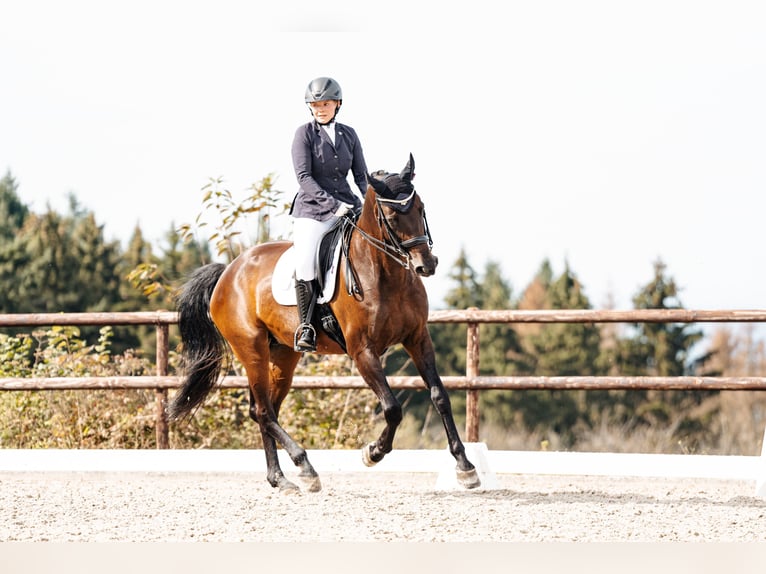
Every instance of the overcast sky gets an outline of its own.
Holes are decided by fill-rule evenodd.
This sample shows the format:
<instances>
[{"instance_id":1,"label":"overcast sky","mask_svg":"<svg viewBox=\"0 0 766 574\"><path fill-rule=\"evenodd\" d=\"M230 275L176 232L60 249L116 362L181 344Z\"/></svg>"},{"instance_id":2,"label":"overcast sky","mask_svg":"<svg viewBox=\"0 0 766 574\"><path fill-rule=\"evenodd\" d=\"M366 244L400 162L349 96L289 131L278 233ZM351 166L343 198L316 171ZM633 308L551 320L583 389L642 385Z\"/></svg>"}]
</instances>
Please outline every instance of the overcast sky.
<instances>
[{"instance_id":1,"label":"overcast sky","mask_svg":"<svg viewBox=\"0 0 766 574\"><path fill-rule=\"evenodd\" d=\"M582 282L594 308L604 307L610 296L616 308L631 308L632 296L653 277L653 262L661 258L680 287L683 306L698 309L766 308L763 222L766 217L766 21L760 2L704 1L401 2L289 2L264 10L258 2L46 2L5 0L0 8L0 171L10 170L18 182L21 199L37 211L66 209L65 195L70 191L103 223L107 239L127 240L137 223L152 242L159 241L172 224L190 223L201 209L202 186L220 176L238 201L246 196L248 187L271 172L288 200L297 188L289 154L295 128L310 119L302 97L309 79L326 74L339 80L345 93L340 118L360 133L369 169L401 170L412 151L416 164L416 186L425 203L441 265L436 276L425 280L433 307L441 308L450 269L462 247L479 274L487 261L497 262L517 297L547 257L558 276L567 262Z\"/></svg>"}]
</instances>

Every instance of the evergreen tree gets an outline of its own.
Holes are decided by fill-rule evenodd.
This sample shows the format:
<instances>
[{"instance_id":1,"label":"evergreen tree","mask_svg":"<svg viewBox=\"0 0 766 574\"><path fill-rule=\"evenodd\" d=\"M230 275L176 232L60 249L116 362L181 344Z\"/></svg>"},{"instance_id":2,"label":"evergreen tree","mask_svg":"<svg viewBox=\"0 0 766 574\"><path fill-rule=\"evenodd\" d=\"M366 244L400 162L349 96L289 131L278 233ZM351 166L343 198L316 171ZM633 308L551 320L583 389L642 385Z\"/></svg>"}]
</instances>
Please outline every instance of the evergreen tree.
<instances>
[{"instance_id":1,"label":"evergreen tree","mask_svg":"<svg viewBox=\"0 0 766 574\"><path fill-rule=\"evenodd\" d=\"M64 240L70 243L71 251L67 256L73 263L74 272L68 283L75 289L79 288L84 292L75 305L81 310L110 312L120 301L120 285L123 281L119 274L121 255L121 250L118 242L104 240L103 225L97 225L93 212L89 212L72 220L71 235Z\"/></svg>"},{"instance_id":2,"label":"evergreen tree","mask_svg":"<svg viewBox=\"0 0 766 574\"><path fill-rule=\"evenodd\" d=\"M135 284L131 279L131 272L144 262L149 262L156 266L156 258L153 253L152 245L145 240L140 226L136 226L127 244L127 248L121 257L118 269L120 279L119 286L119 300L115 305L115 310L119 312L129 312L154 310L160 308L152 297L148 297L143 291L143 286ZM115 342L114 347L116 352L121 352L125 349L140 349L146 357L154 357L156 350L156 328L151 325L115 326Z\"/></svg>"},{"instance_id":3,"label":"evergreen tree","mask_svg":"<svg viewBox=\"0 0 766 574\"><path fill-rule=\"evenodd\" d=\"M466 368L466 349L467 327L463 324L447 324L430 325L429 329L435 346L439 370L444 375L464 375ZM449 309L466 309L480 306L479 286L475 272L468 260L465 250L461 248L458 256L450 271L449 278L454 281L454 287L448 291L444 299Z\"/></svg>"},{"instance_id":4,"label":"evergreen tree","mask_svg":"<svg viewBox=\"0 0 766 574\"><path fill-rule=\"evenodd\" d=\"M525 426L534 426L536 418L531 413L535 403L534 391L521 391L499 390L482 392L481 399L483 407L481 408L482 418L485 423L505 428L512 428L518 422ZM523 323L513 326L513 342L506 348L508 360L502 372L495 374L518 375L533 375L536 358L528 341L529 337L540 330L539 324ZM552 279L552 271L549 261L545 259L535 277L523 292L518 304L518 309L544 309L547 304L547 292ZM488 344L492 349L497 343L487 341L488 336L481 336L481 354L480 371L484 374L488 374L484 359L484 349ZM509 308L513 307L508 291ZM495 273L488 269L490 278ZM498 365L495 359L491 365ZM500 325L496 327L510 327Z\"/></svg>"},{"instance_id":5,"label":"evergreen tree","mask_svg":"<svg viewBox=\"0 0 766 574\"><path fill-rule=\"evenodd\" d=\"M511 375L524 370L524 362L521 347L516 333L513 327L507 324L490 324L479 325L480 341L480 373L490 375ZM511 296L512 292L511 286L504 280L499 263L489 261L486 265L481 281L478 287L478 307L485 310L503 310L512 308ZM518 367L520 361L523 367Z\"/></svg>"},{"instance_id":6,"label":"evergreen tree","mask_svg":"<svg viewBox=\"0 0 766 574\"><path fill-rule=\"evenodd\" d=\"M515 330L510 324L489 324L479 325L480 339L480 359L479 368L480 374L493 376L512 375L528 370L528 358L523 352ZM480 395L482 417L485 423L505 428L510 427L518 411L518 399L523 393L510 390L498 390L496 391L483 391ZM489 261L485 267L483 277L479 285L479 296L480 308L488 310L496 309L512 309L512 288L503 278L499 264Z\"/></svg>"},{"instance_id":7,"label":"evergreen tree","mask_svg":"<svg viewBox=\"0 0 766 574\"><path fill-rule=\"evenodd\" d=\"M526 333L523 342L528 356L532 358L532 372L538 376L577 376L598 374L598 361L600 342L600 331L594 324L574 323L541 324ZM575 439L574 429L579 421L587 418L589 395L584 391L532 390L524 393L519 397L518 408L521 412L524 423L530 429L550 429L561 436L566 446L571 446ZM538 308L551 309L590 309L591 305L579 280L567 263L564 272L554 280L549 262L545 260L532 285L527 290L527 305L536 298Z\"/></svg>"},{"instance_id":8,"label":"evergreen tree","mask_svg":"<svg viewBox=\"0 0 766 574\"><path fill-rule=\"evenodd\" d=\"M622 374L630 376L677 376L693 374L699 362L691 359L692 347L704 337L701 331L689 324L659 323L636 323L632 326L632 335L618 340L614 363ZM622 391L622 422L628 422L632 425L649 424L673 424L675 436L682 439L698 431L703 422L692 417L684 416L677 420L678 414L700 403L713 392L689 391ZM635 309L683 309L678 296L678 290L675 280L667 275L665 263L658 259L654 264L654 278L636 294L633 300ZM702 363L710 357L702 357Z\"/></svg>"},{"instance_id":9,"label":"evergreen tree","mask_svg":"<svg viewBox=\"0 0 766 574\"><path fill-rule=\"evenodd\" d=\"M529 337L529 342L536 357L535 374L545 376L578 376L595 374L600 342L600 332L594 324L576 323L544 324L539 331ZM567 263L565 270L560 277L550 284L546 294L545 309L590 309L591 305L583 290L580 282Z\"/></svg>"},{"instance_id":10,"label":"evergreen tree","mask_svg":"<svg viewBox=\"0 0 766 574\"><path fill-rule=\"evenodd\" d=\"M28 263L30 257L19 248L18 236L30 214L29 209L23 204L18 195L18 185L9 170L0 181L0 279L4 288L0 290L0 312L7 313L18 312L20 305L18 298L18 293L11 288L18 269L23 269Z\"/></svg>"},{"instance_id":11,"label":"evergreen tree","mask_svg":"<svg viewBox=\"0 0 766 574\"><path fill-rule=\"evenodd\" d=\"M159 262L153 251L152 245L145 240L141 228L137 224L127 244L127 248L121 257L120 273L124 280L120 283L120 290L121 300L118 305L118 309L122 311L130 311L148 309L152 299L142 292L141 286L133 284L130 280L130 273L140 265L146 263L156 266Z\"/></svg>"},{"instance_id":12,"label":"evergreen tree","mask_svg":"<svg viewBox=\"0 0 766 574\"><path fill-rule=\"evenodd\" d=\"M30 214L10 245L6 245L0 265L0 278L5 288L0 302L4 312L23 313L103 311L112 309L119 300L119 276L117 272L120 253L118 244L104 241L102 227L98 226L92 213L82 212L72 196L70 204L71 214L65 217L50 209L43 215Z\"/></svg>"},{"instance_id":13,"label":"evergreen tree","mask_svg":"<svg viewBox=\"0 0 766 574\"><path fill-rule=\"evenodd\" d=\"M30 268L31 255L24 247L23 235L18 235L12 239L0 243L0 284L4 285L0 292L0 313L19 313L28 310L24 297L25 293L21 286L23 270Z\"/></svg>"},{"instance_id":14,"label":"evergreen tree","mask_svg":"<svg viewBox=\"0 0 766 574\"><path fill-rule=\"evenodd\" d=\"M0 181L0 250L7 242L12 241L22 226L29 214L29 209L21 201L18 195L18 185L9 170L6 174Z\"/></svg>"},{"instance_id":15,"label":"evergreen tree","mask_svg":"<svg viewBox=\"0 0 766 574\"><path fill-rule=\"evenodd\" d=\"M691 373L695 367L695 362L691 360L691 351L694 345L702 339L702 331L688 324L658 323L636 323L632 325L634 333L632 337L619 340L616 361L623 375L678 376ZM633 299L634 309L679 309L683 308L678 297L678 290L674 279L666 275L666 265L659 259L654 264L654 278L637 293Z\"/></svg>"}]
</instances>

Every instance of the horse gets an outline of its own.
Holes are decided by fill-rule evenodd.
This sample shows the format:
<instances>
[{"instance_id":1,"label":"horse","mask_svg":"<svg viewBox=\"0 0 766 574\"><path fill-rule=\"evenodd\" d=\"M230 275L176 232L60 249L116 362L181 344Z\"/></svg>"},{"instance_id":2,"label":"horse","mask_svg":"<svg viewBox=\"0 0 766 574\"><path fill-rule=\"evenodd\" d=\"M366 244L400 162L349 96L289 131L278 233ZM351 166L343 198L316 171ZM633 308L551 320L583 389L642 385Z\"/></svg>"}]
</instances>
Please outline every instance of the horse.
<instances>
[{"instance_id":1,"label":"horse","mask_svg":"<svg viewBox=\"0 0 766 574\"><path fill-rule=\"evenodd\" d=\"M391 346L401 344L413 361L443 422L451 455L455 458L458 483L468 490L480 486L479 474L467 457L453 417L450 400L437 370L433 343L427 328L428 298L421 278L433 275L437 265L423 202L413 186L414 160L411 153L405 167L399 174L380 171L369 175L361 211L351 229L337 275L337 287L329 303L347 347L317 328L317 354L348 354L381 406L386 424L378 438L361 449L364 464L370 467L380 462L393 448L394 435L402 419L402 408L387 382L380 356ZM276 240L250 246L227 265L215 262L198 268L180 289L176 302L179 319L182 384L166 408L170 421L192 416L218 381L230 349L246 371L249 390L249 415L260 429L267 466L266 479L271 486L285 492L301 490L283 474L276 452L279 444L299 470L298 478L309 492L321 491L321 482L304 449L278 423L278 412L287 394L302 353L294 350L293 337L299 320L295 307L276 303L272 290L272 277L277 260L291 245L290 241Z\"/></svg>"}]
</instances>

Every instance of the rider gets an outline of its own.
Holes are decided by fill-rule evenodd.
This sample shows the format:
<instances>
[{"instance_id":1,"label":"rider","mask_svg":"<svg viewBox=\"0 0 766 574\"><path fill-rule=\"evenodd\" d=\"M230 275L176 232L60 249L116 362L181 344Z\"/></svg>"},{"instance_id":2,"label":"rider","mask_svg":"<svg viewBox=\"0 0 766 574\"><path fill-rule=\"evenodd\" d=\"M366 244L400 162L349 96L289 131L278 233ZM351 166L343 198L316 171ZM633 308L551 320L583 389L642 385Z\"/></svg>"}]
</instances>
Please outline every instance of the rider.
<instances>
[{"instance_id":1,"label":"rider","mask_svg":"<svg viewBox=\"0 0 766 574\"><path fill-rule=\"evenodd\" d=\"M316 250L322 237L340 217L352 210L358 212L361 208L361 200L352 190L347 180L347 174L351 169L355 183L363 198L367 185L367 169L360 141L354 129L335 120L342 103L342 89L332 77L318 77L310 82L305 93L305 100L314 118L296 130L292 146L292 158L295 172L300 188L294 199L290 212L294 219L293 235L296 265L296 295L300 322L295 334L294 346L296 351L316 351L316 333L310 322L317 295L317 282Z\"/></svg>"}]
</instances>

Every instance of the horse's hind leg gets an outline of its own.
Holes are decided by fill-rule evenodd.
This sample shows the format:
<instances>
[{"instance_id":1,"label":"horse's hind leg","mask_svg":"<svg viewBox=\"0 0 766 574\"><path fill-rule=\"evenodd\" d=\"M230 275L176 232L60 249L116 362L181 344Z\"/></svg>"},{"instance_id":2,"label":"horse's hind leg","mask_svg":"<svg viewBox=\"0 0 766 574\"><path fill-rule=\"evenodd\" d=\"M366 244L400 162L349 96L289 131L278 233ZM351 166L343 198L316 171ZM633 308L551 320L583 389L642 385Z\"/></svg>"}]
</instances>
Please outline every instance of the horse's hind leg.
<instances>
[{"instance_id":1,"label":"horse's hind leg","mask_svg":"<svg viewBox=\"0 0 766 574\"><path fill-rule=\"evenodd\" d=\"M292 375L301 355L283 346L275 346L271 351L271 363L264 361L255 361L246 366L251 393L250 416L258 423L262 434L267 464L267 479L271 485L285 492L297 490L297 486L285 478L278 461L277 444L283 447L294 464L300 468L299 476L310 492L321 491L321 483L316 472L308 459L307 454L278 423L277 416L280 407L290 388Z\"/></svg>"},{"instance_id":2,"label":"horse's hind leg","mask_svg":"<svg viewBox=\"0 0 766 574\"><path fill-rule=\"evenodd\" d=\"M291 387L295 369L301 357L301 353L296 352L290 347L282 345L272 345L270 357L271 402L274 406L274 410L278 414L282 404ZM297 447L298 459L291 457L293 461L300 469L299 478L310 492L316 492L321 490L321 483L315 470L309 462L302 448ZM283 430L279 427L289 441L294 442L292 438ZM301 458L300 452L304 453Z\"/></svg>"},{"instance_id":3,"label":"horse's hind leg","mask_svg":"<svg viewBox=\"0 0 766 574\"><path fill-rule=\"evenodd\" d=\"M279 462L276 442L260 424L256 415L256 409L254 396L251 390L250 395L250 416L259 427L261 433L267 467L267 480L272 487L278 488L283 492L290 492L299 490L297 486L285 477Z\"/></svg>"}]
</instances>

